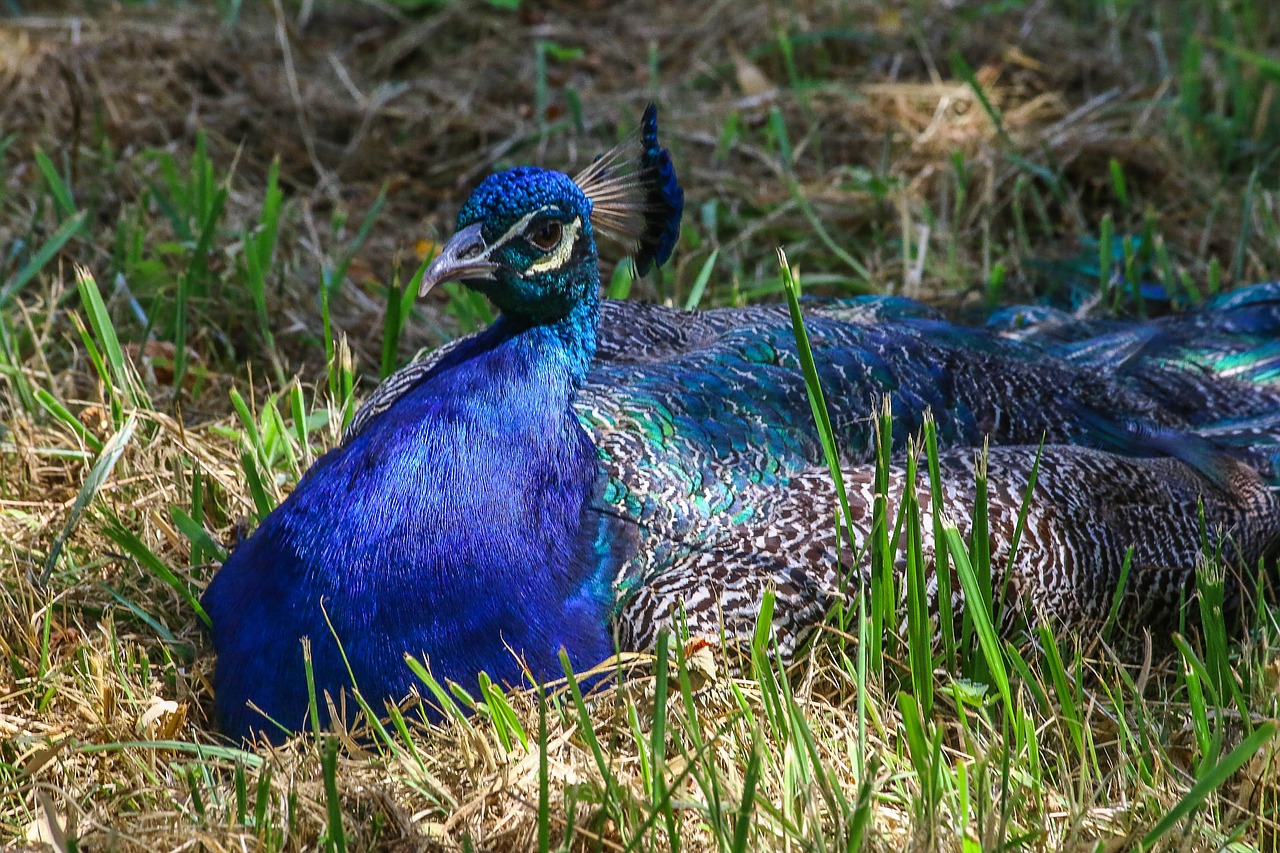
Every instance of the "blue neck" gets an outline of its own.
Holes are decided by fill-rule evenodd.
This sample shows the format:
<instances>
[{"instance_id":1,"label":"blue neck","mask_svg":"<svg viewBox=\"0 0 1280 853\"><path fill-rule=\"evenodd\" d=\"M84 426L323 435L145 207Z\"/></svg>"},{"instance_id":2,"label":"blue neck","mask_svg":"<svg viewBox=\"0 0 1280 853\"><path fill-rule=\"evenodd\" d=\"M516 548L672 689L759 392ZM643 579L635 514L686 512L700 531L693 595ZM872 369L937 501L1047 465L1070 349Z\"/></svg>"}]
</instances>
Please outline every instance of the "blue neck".
<instances>
[{"instance_id":1,"label":"blue neck","mask_svg":"<svg viewBox=\"0 0 1280 853\"><path fill-rule=\"evenodd\" d=\"M593 281L563 318L550 321L534 321L524 316L510 312L505 313L481 336L495 339L495 346L504 342L522 339L524 344L548 354L554 351L563 365L571 402L584 382L597 348L600 303L597 284Z\"/></svg>"}]
</instances>

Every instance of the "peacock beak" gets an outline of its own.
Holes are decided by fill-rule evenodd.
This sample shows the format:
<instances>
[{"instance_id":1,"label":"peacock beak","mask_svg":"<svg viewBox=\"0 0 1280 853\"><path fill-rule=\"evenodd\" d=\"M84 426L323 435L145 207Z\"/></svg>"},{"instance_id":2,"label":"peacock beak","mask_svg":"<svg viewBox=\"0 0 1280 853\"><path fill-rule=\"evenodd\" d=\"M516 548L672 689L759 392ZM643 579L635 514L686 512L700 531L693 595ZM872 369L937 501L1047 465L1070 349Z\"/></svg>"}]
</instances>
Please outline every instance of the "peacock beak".
<instances>
[{"instance_id":1,"label":"peacock beak","mask_svg":"<svg viewBox=\"0 0 1280 853\"><path fill-rule=\"evenodd\" d=\"M419 297L425 296L434 286L447 281L458 281L489 278L498 266L488 259L488 248L481 233L481 223L475 223L459 231L447 242L438 255L429 265L423 275L418 293Z\"/></svg>"}]
</instances>

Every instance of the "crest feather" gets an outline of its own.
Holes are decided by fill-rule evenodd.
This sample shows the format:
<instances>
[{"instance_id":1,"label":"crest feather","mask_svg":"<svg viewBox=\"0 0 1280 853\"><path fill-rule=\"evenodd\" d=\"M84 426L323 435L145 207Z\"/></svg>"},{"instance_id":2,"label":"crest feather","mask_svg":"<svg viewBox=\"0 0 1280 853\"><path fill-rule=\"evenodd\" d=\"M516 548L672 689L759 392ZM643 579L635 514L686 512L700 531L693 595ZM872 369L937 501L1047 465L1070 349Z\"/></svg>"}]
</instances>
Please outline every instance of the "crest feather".
<instances>
[{"instance_id":1,"label":"crest feather","mask_svg":"<svg viewBox=\"0 0 1280 853\"><path fill-rule=\"evenodd\" d=\"M684 198L668 151L658 143L656 106L649 104L644 113L640 127L622 142L599 157L574 178L575 183L592 202L591 220L593 228L627 245L632 254L638 272L643 275L655 263L660 265L668 259L678 237Z\"/></svg>"}]
</instances>

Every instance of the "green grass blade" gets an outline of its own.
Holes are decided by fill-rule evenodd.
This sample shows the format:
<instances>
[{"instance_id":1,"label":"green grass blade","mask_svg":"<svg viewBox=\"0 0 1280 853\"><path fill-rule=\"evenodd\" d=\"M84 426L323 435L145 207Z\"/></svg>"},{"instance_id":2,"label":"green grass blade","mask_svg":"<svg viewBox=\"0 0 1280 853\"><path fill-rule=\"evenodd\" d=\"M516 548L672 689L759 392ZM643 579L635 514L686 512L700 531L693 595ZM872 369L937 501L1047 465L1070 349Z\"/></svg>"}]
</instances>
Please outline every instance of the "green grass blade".
<instances>
[{"instance_id":1,"label":"green grass blade","mask_svg":"<svg viewBox=\"0 0 1280 853\"><path fill-rule=\"evenodd\" d=\"M906 534L905 573L904 581L907 607L907 647L912 688L924 718L930 718L933 710L933 658L932 639L934 634L927 593L921 524L921 511L917 495L917 453L913 451L907 455L907 477L901 504Z\"/></svg>"},{"instance_id":2,"label":"green grass blade","mask_svg":"<svg viewBox=\"0 0 1280 853\"><path fill-rule=\"evenodd\" d=\"M438 703L443 714L465 730L471 735L475 737L475 731L470 721L455 700L422 663L410 655L406 655L405 659L408 666L417 678L426 686Z\"/></svg>"},{"instance_id":3,"label":"green grass blade","mask_svg":"<svg viewBox=\"0 0 1280 853\"><path fill-rule=\"evenodd\" d=\"M959 51L953 51L949 57L953 73L967 84L973 92L984 111L991 120L1004 143L1012 149L1017 149L1007 132L1002 115L991 101L973 69Z\"/></svg>"},{"instance_id":4,"label":"green grass blade","mask_svg":"<svg viewBox=\"0 0 1280 853\"><path fill-rule=\"evenodd\" d=\"M715 248L711 253L700 269L688 296L685 306L685 310L694 310L699 306L707 287L719 255L719 248Z\"/></svg>"},{"instance_id":5,"label":"green grass blade","mask_svg":"<svg viewBox=\"0 0 1280 853\"><path fill-rule=\"evenodd\" d=\"M66 523L52 544L39 580L41 585L46 583L57 562L65 543L80 522L84 513L113 470L131 439L136 427L136 417L132 417L107 441L76 496Z\"/></svg>"},{"instance_id":6,"label":"green grass blade","mask_svg":"<svg viewBox=\"0 0 1280 853\"><path fill-rule=\"evenodd\" d=\"M793 275L784 252L779 248L778 255L783 284L786 295L799 357L809 400L822 445L827 466L834 483L844 520L851 518L846 491L840 466L839 454L827 404L820 383L810 343L806 332L799 302L800 296L800 282Z\"/></svg>"},{"instance_id":7,"label":"green grass blade","mask_svg":"<svg viewBox=\"0 0 1280 853\"><path fill-rule=\"evenodd\" d=\"M539 694L538 703L539 720L538 739L539 758L538 781L537 836L539 853L550 853L550 795L548 754L549 750L547 719L546 697Z\"/></svg>"},{"instance_id":8,"label":"green grass blade","mask_svg":"<svg viewBox=\"0 0 1280 853\"><path fill-rule=\"evenodd\" d=\"M59 422L68 428L81 441L94 452L100 453L104 446L102 442L88 430L78 418L68 410L44 388L37 388L34 393L36 401L51 415Z\"/></svg>"},{"instance_id":9,"label":"green grass blade","mask_svg":"<svg viewBox=\"0 0 1280 853\"><path fill-rule=\"evenodd\" d=\"M345 853L347 846L347 840L343 822L341 802L337 787L337 756L340 743L336 737L325 738L322 754L322 769L327 810L327 830L325 838L327 848L338 853Z\"/></svg>"},{"instance_id":10,"label":"green grass blade","mask_svg":"<svg viewBox=\"0 0 1280 853\"><path fill-rule=\"evenodd\" d=\"M615 267L606 291L607 298L611 299L622 300L629 296L635 277L635 268L630 259L626 259L618 263Z\"/></svg>"},{"instance_id":11,"label":"green grass blade","mask_svg":"<svg viewBox=\"0 0 1280 853\"><path fill-rule=\"evenodd\" d=\"M267 492L257 463L253 454L247 451L241 454L241 460L248 488L253 501L257 520L261 521L274 509L275 503Z\"/></svg>"},{"instance_id":12,"label":"green grass blade","mask_svg":"<svg viewBox=\"0 0 1280 853\"><path fill-rule=\"evenodd\" d=\"M1133 553L1133 546L1127 548L1106 620L1101 631L1102 638L1108 639L1118 619L1125 592L1130 571Z\"/></svg>"},{"instance_id":13,"label":"green grass blade","mask_svg":"<svg viewBox=\"0 0 1280 853\"><path fill-rule=\"evenodd\" d=\"M761 772L761 761L759 751L753 747L743 779L743 790L739 807L735 815L732 840L729 848L732 853L746 853L750 839L751 819L755 806L755 793Z\"/></svg>"},{"instance_id":14,"label":"green grass blade","mask_svg":"<svg viewBox=\"0 0 1280 853\"><path fill-rule=\"evenodd\" d=\"M80 231L88 214L82 211L63 223L58 229L11 279L0 288L0 309L4 308L13 297L43 269L66 244L74 236Z\"/></svg>"},{"instance_id":15,"label":"green grass blade","mask_svg":"<svg viewBox=\"0 0 1280 853\"><path fill-rule=\"evenodd\" d=\"M571 663L566 652L561 648L559 655L561 665L566 677L573 706L577 714L581 735L587 742L594 760L607 789L608 801L617 809L623 801L616 777L610 767L590 719L590 715Z\"/></svg>"},{"instance_id":16,"label":"green grass blade","mask_svg":"<svg viewBox=\"0 0 1280 853\"><path fill-rule=\"evenodd\" d=\"M653 722L651 733L650 756L653 785L650 793L654 802L661 800L663 793L661 789L665 770L667 706L669 665L669 632L662 630L658 635L655 652L655 684Z\"/></svg>"},{"instance_id":17,"label":"green grass blade","mask_svg":"<svg viewBox=\"0 0 1280 853\"><path fill-rule=\"evenodd\" d=\"M144 740L142 741L115 741L107 743L88 743L77 745L73 751L82 754L113 753L134 749L154 750L158 752L175 752L192 755L200 760L215 759L234 763L238 762L255 769L264 767L266 759L251 751L230 747L171 740Z\"/></svg>"},{"instance_id":18,"label":"green grass blade","mask_svg":"<svg viewBox=\"0 0 1280 853\"><path fill-rule=\"evenodd\" d=\"M76 206L71 190L52 162L42 149L37 147L34 152L37 165L44 178L50 195L53 199L57 216L60 221L65 221L75 214Z\"/></svg>"},{"instance_id":19,"label":"green grass blade","mask_svg":"<svg viewBox=\"0 0 1280 853\"><path fill-rule=\"evenodd\" d=\"M181 509L175 506L170 508L170 515L176 527L193 545L198 546L203 553L209 555L217 562L224 562L228 556L226 551L209 533L202 525Z\"/></svg>"},{"instance_id":20,"label":"green grass blade","mask_svg":"<svg viewBox=\"0 0 1280 853\"><path fill-rule=\"evenodd\" d=\"M201 605L196 591L180 578L134 533L125 527L112 513L108 512L104 533L117 545L136 560L149 572L175 591L184 602L206 626L211 624L211 620Z\"/></svg>"},{"instance_id":21,"label":"green grass blade","mask_svg":"<svg viewBox=\"0 0 1280 853\"><path fill-rule=\"evenodd\" d=\"M981 586L958 529L953 522L944 522L944 533L965 597L966 609L971 615L980 646L991 677L1004 703L1006 711L1011 719L1014 715L1012 697L998 634L989 609L985 606Z\"/></svg>"},{"instance_id":22,"label":"green grass blade","mask_svg":"<svg viewBox=\"0 0 1280 853\"><path fill-rule=\"evenodd\" d=\"M910 757L916 771L926 802L930 804L932 799L931 780L933 776L932 763L932 751L929 746L929 740L925 732L925 725L921 709L914 696L901 690L897 695L897 701L901 715L904 735L906 739Z\"/></svg>"},{"instance_id":23,"label":"green grass blade","mask_svg":"<svg viewBox=\"0 0 1280 853\"><path fill-rule=\"evenodd\" d=\"M21 406L21 411L30 414L35 412L37 407L36 396L33 392L31 384L28 378L6 317L0 312L0 376L8 377Z\"/></svg>"},{"instance_id":24,"label":"green grass blade","mask_svg":"<svg viewBox=\"0 0 1280 853\"><path fill-rule=\"evenodd\" d=\"M1272 722L1266 722L1259 727L1230 753L1201 775L1193 786L1182 798L1142 839L1142 849L1150 849L1179 822L1199 807L1209 795L1219 788L1241 767L1256 755L1275 733L1276 725Z\"/></svg>"},{"instance_id":25,"label":"green grass blade","mask_svg":"<svg viewBox=\"0 0 1280 853\"><path fill-rule=\"evenodd\" d=\"M1050 677L1057 695L1059 714L1067 728L1076 756L1083 762L1085 749L1082 717L1075 693L1071 687L1071 682L1064 665L1059 647L1058 641L1048 626L1041 625L1038 630L1044 663L1049 669Z\"/></svg>"},{"instance_id":26,"label":"green grass blade","mask_svg":"<svg viewBox=\"0 0 1280 853\"><path fill-rule=\"evenodd\" d=\"M927 413L924 422L924 442L930 489L931 511L934 541L935 576L937 583L937 606L944 661L947 666L953 665L956 659L955 618L953 604L950 561L948 549L943 546L944 539L943 522L945 506L940 469L936 430L936 423L931 413Z\"/></svg>"},{"instance_id":27,"label":"green grass blade","mask_svg":"<svg viewBox=\"0 0 1280 853\"><path fill-rule=\"evenodd\" d=\"M342 286L352 262L369 235L373 225L385 206L387 197L387 185L384 183L372 205L368 209L355 237L341 257L337 265L326 278L324 284L327 297L331 298L333 293Z\"/></svg>"},{"instance_id":28,"label":"green grass blade","mask_svg":"<svg viewBox=\"0 0 1280 853\"><path fill-rule=\"evenodd\" d=\"M141 408L150 408L149 402L133 378L118 337L95 279L87 269L78 266L76 276L77 286L94 337L99 342L102 354L109 371L114 396L118 396Z\"/></svg>"}]
</instances>

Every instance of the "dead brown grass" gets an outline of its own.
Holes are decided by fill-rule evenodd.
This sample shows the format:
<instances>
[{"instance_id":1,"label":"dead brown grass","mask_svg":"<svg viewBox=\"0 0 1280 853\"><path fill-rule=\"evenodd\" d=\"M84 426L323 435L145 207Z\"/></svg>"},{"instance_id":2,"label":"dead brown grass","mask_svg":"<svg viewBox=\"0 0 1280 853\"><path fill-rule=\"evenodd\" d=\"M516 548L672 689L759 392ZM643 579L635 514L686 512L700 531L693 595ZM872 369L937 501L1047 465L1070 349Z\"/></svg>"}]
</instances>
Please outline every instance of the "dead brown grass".
<instances>
[{"instance_id":1,"label":"dead brown grass","mask_svg":"<svg viewBox=\"0 0 1280 853\"><path fill-rule=\"evenodd\" d=\"M233 210L245 217L273 157L307 227L293 237L313 242L334 209L360 216L386 182L390 200L355 270L356 281L386 280L391 261L421 239L448 232L451 215L467 189L496 164L526 161L580 166L648 98L656 98L694 205L714 199L728 267L746 284L772 277L772 246L783 241L806 271L842 269L791 199L777 153L752 134L721 151L719 134L734 114L749 128L767 124L772 108L781 110L795 151L795 178L820 219L842 244L861 251L873 287L939 295L972 292L997 260L1010 268L1015 294L1034 291L1034 273L1014 247L1051 257L1069 253L1108 209L1117 216L1118 233L1140 230L1145 209L1158 213L1160 232L1182 266L1203 280L1207 257L1227 258L1241 233L1240 176L1225 180L1168 137L1167 108L1150 100L1162 93L1112 41L1070 27L1047 4L964 28L942 4L915 20L872 3L810 2L788 9L724 2L700 4L534 4L515 17L482 4L453 6L419 21L368 6L343 5L317 10L308 18L263 12L229 33L213 14L186 9L174 13L26 19L0 25L0 72L11 84L0 109L0 127L19 138L18 153L41 143L100 199L101 241L78 247L81 260L102 259L120 207L143 192L149 172L130 157L148 149L190 151L197 128L205 130L217 161L237 164ZM570 132L541 138L533 107L536 90L535 39L582 49L582 56L548 63L549 120L565 116L569 87L586 107L586 136ZM1068 193L1058 199L1042 189L1046 229L1032 224L1034 246L1014 246L1011 199L1022 161L1059 173ZM280 327L315 337L313 258L324 246L304 246ZM376 337L382 302L351 290L341 313L358 351ZM1004 140L970 89L945 69L953 49L964 51L1003 121ZM939 261L914 270L885 237L927 240ZM1275 247L1251 241L1241 278L1256 281L1276 266ZM793 31L795 74L818 84L796 91L775 38L779 31ZM1110 189L1108 162L1124 168L1135 203L1122 211ZM894 184L879 197L849 179L856 167L882 172ZM957 210L951 156L962 151L971 180L965 203ZM20 198L35 177L27 167L8 174L10 192ZM675 281L691 279L703 257L686 251ZM99 181L105 159L127 163ZM659 78L649 81L648 50L653 49Z\"/></svg>"}]
</instances>

